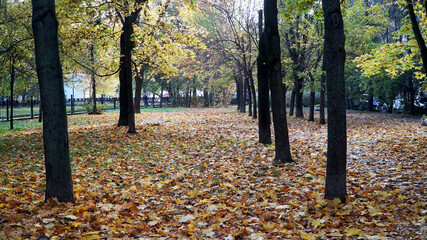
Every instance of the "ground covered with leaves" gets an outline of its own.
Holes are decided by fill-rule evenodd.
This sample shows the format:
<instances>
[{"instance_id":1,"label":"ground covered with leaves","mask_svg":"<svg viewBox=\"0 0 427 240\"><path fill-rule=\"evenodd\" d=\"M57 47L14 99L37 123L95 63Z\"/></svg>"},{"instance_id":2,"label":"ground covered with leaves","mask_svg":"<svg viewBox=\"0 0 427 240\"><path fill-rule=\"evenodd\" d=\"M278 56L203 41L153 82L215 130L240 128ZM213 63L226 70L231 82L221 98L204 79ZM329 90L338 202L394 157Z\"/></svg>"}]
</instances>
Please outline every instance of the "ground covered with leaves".
<instances>
[{"instance_id":1,"label":"ground covered with leaves","mask_svg":"<svg viewBox=\"0 0 427 240\"><path fill-rule=\"evenodd\" d=\"M257 121L229 109L198 109L173 112L145 112L137 115L137 135L125 134L127 129L116 127L117 113L71 116L69 131L76 204L64 204L51 200L44 202L44 170L41 126L0 134L0 239L34 239L43 236L53 239L208 239L425 239L427 209L425 187L427 175L427 128L420 125L419 118L382 114L348 113L348 204L323 200L326 160L326 126L300 119L289 118L291 150L297 164L273 165L274 145L264 146L257 142Z\"/></svg>"}]
</instances>

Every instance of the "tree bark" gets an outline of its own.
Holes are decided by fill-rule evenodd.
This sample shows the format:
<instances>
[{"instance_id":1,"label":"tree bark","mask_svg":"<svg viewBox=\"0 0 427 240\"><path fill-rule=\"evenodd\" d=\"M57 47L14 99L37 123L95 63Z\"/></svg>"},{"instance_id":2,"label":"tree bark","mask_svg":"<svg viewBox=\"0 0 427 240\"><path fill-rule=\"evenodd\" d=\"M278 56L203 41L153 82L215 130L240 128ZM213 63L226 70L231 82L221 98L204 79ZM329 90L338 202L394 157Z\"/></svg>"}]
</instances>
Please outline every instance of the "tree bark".
<instances>
[{"instance_id":1,"label":"tree bark","mask_svg":"<svg viewBox=\"0 0 427 240\"><path fill-rule=\"evenodd\" d=\"M135 85L135 104L134 102L135 113L140 113L142 88L143 83L144 79L145 66L146 65L142 66L139 72L136 76L135 79L136 84Z\"/></svg>"},{"instance_id":2,"label":"tree bark","mask_svg":"<svg viewBox=\"0 0 427 240\"><path fill-rule=\"evenodd\" d=\"M163 106L163 95L164 89L163 80L160 80L161 88L160 101L159 108L162 108Z\"/></svg>"},{"instance_id":3,"label":"tree bark","mask_svg":"<svg viewBox=\"0 0 427 240\"><path fill-rule=\"evenodd\" d=\"M315 100L315 93L314 89L311 89L310 96L310 102L309 117L308 121L314 121L314 116ZM312 77L311 81L313 85L314 83L314 79Z\"/></svg>"},{"instance_id":4,"label":"tree bark","mask_svg":"<svg viewBox=\"0 0 427 240\"><path fill-rule=\"evenodd\" d=\"M342 202L346 201L347 192L346 185L346 117L345 90L344 70L345 60L345 40L343 24L339 0L323 0L322 4L324 9L325 35L325 43L324 52L326 71L326 78L328 101L327 100L328 110L328 134L327 157L327 164L325 190L325 199L332 199L339 198Z\"/></svg>"},{"instance_id":5,"label":"tree bark","mask_svg":"<svg viewBox=\"0 0 427 240\"><path fill-rule=\"evenodd\" d=\"M291 100L290 107L289 116L293 116L294 114L295 104L296 92L295 88L294 88L291 93Z\"/></svg>"},{"instance_id":6,"label":"tree bark","mask_svg":"<svg viewBox=\"0 0 427 240\"><path fill-rule=\"evenodd\" d=\"M427 48L422 34L420 30L414 10L413 4L412 0L406 0L407 5L407 9L410 17L412 28L414 35L419 47L423 64L424 70L427 71ZM427 11L427 3L425 2L426 13Z\"/></svg>"},{"instance_id":7,"label":"tree bark","mask_svg":"<svg viewBox=\"0 0 427 240\"><path fill-rule=\"evenodd\" d=\"M120 113L119 117L118 126L129 126L127 133L136 133L135 122L134 108L133 104L132 83L132 62L131 58L132 50L134 46L133 42L131 38L133 34L133 25L135 22L141 9L140 7L136 12L132 12L129 16L125 16L122 29L123 31L120 37L120 51L121 55L120 60L120 71L119 75L120 83Z\"/></svg>"},{"instance_id":8,"label":"tree bark","mask_svg":"<svg viewBox=\"0 0 427 240\"><path fill-rule=\"evenodd\" d=\"M10 116L9 121L10 119L10 130L13 130L14 126L13 125L13 120L14 112L13 114L14 106L14 89L15 75L15 71L14 60L12 60L11 63L11 75L10 92L10 107L11 105L10 112Z\"/></svg>"},{"instance_id":9,"label":"tree bark","mask_svg":"<svg viewBox=\"0 0 427 240\"><path fill-rule=\"evenodd\" d=\"M303 107L303 79L300 77L296 76L295 83L295 117L298 118L304 118Z\"/></svg>"},{"instance_id":10,"label":"tree bark","mask_svg":"<svg viewBox=\"0 0 427 240\"><path fill-rule=\"evenodd\" d=\"M233 78L235 79L236 87L237 107L237 111L241 112L242 111L241 108L242 97L241 88L241 83L238 76L237 75Z\"/></svg>"},{"instance_id":11,"label":"tree bark","mask_svg":"<svg viewBox=\"0 0 427 240\"><path fill-rule=\"evenodd\" d=\"M244 75L240 75L239 78L239 80L241 84L241 109L240 107L241 113L246 113L246 99L247 93L246 95L247 90L246 86L246 82L244 78Z\"/></svg>"},{"instance_id":12,"label":"tree bark","mask_svg":"<svg viewBox=\"0 0 427 240\"><path fill-rule=\"evenodd\" d=\"M253 107L253 119L257 119L258 116L257 109L256 92L254 84L253 74L252 70L253 69L249 70L249 78L251 90Z\"/></svg>"},{"instance_id":13,"label":"tree bark","mask_svg":"<svg viewBox=\"0 0 427 240\"><path fill-rule=\"evenodd\" d=\"M281 73L281 58L280 41L277 16L278 12L277 5L277 0L264 0L265 20L265 29L264 33L265 37L263 43L267 50L267 71L270 85L270 89L272 98L273 120L275 136L275 157L274 162L277 163L294 162L291 156L287 124L285 98L283 92Z\"/></svg>"},{"instance_id":14,"label":"tree bark","mask_svg":"<svg viewBox=\"0 0 427 240\"><path fill-rule=\"evenodd\" d=\"M97 113L97 107L96 90L96 80L95 75L92 71L91 77L92 91L92 109L92 113L95 114ZM91 63L94 65L95 60L94 55L94 46L92 43L90 49Z\"/></svg>"},{"instance_id":15,"label":"tree bark","mask_svg":"<svg viewBox=\"0 0 427 240\"><path fill-rule=\"evenodd\" d=\"M209 97L209 93L207 89L205 87L203 90L204 107L205 108L209 107L210 100Z\"/></svg>"},{"instance_id":16,"label":"tree bark","mask_svg":"<svg viewBox=\"0 0 427 240\"><path fill-rule=\"evenodd\" d=\"M325 58L323 58L322 65L322 71L320 87L320 106L319 119L319 123L322 124L326 124L325 111L325 98L326 82L325 84L326 79L325 70L326 72L325 65Z\"/></svg>"},{"instance_id":17,"label":"tree bark","mask_svg":"<svg viewBox=\"0 0 427 240\"><path fill-rule=\"evenodd\" d=\"M43 127L44 153L45 157L46 177L46 185L45 200L52 198L56 198L61 202L75 202L73 194L73 189L69 151L66 108L62 70L59 55L57 30L58 26L55 10L55 0L32 0L33 12L32 23L34 35L36 63L37 72L40 89L41 101L44 116Z\"/></svg>"},{"instance_id":18,"label":"tree bark","mask_svg":"<svg viewBox=\"0 0 427 240\"><path fill-rule=\"evenodd\" d=\"M246 75L245 82L246 82L248 97L248 116L252 116L253 115L252 110L253 110L252 107L252 94L251 85L249 83L249 72L247 72Z\"/></svg>"},{"instance_id":19,"label":"tree bark","mask_svg":"<svg viewBox=\"0 0 427 240\"><path fill-rule=\"evenodd\" d=\"M262 26L263 18L262 16L263 12L261 9L259 12L259 29L260 37L259 50L259 54L257 59L257 63L258 93L258 108L259 116L258 120L259 132L259 142L263 144L272 144L271 133L271 122L270 103L269 84L267 68L267 47L265 44L265 36L262 32Z\"/></svg>"},{"instance_id":20,"label":"tree bark","mask_svg":"<svg viewBox=\"0 0 427 240\"><path fill-rule=\"evenodd\" d=\"M374 99L373 93L369 93L368 105L368 109L366 110L371 111L375 110L374 109L373 107Z\"/></svg>"}]
</instances>

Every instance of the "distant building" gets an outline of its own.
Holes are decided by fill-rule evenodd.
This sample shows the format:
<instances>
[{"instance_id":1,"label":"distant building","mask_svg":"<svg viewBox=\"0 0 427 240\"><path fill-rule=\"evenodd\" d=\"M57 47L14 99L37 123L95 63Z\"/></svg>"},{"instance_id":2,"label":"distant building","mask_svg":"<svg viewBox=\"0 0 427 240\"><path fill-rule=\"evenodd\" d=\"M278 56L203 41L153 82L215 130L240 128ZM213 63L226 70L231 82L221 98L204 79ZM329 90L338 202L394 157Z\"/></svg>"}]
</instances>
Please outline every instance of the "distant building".
<instances>
[{"instance_id":1,"label":"distant building","mask_svg":"<svg viewBox=\"0 0 427 240\"><path fill-rule=\"evenodd\" d=\"M89 91L87 91L88 87L84 86L87 78L87 76L83 74L72 74L74 75L69 75L65 76L65 82L64 87L65 97L66 99L70 99L72 95L75 99L79 98L80 99L89 98L90 96Z\"/></svg>"}]
</instances>

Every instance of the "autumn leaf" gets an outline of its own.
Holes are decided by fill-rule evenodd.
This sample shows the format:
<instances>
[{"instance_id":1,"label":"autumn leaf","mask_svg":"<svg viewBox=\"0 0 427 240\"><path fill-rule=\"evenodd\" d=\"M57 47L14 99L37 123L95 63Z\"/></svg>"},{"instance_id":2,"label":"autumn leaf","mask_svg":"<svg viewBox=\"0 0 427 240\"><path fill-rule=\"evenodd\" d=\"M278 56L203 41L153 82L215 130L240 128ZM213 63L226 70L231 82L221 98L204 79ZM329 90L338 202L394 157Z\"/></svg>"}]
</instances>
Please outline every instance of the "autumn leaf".
<instances>
[{"instance_id":1,"label":"autumn leaf","mask_svg":"<svg viewBox=\"0 0 427 240\"><path fill-rule=\"evenodd\" d=\"M344 237L374 239L417 238L425 220L424 156L427 156L427 132L415 118L371 113L348 113L349 160L347 173L349 198L346 203L324 200L326 149L326 127L301 119L289 118L289 126L293 155L300 159L296 165L273 166L274 146L265 146L257 142L257 122L229 109L192 109L173 112L146 112L136 115L137 128L145 128L144 133L130 136L119 132L116 126L117 113L72 116L69 120L72 126L69 132L74 182L76 204L63 204L53 199L44 202L44 168L41 126L0 136L0 142L10 149L0 155L0 166L3 170L0 179L0 238L17 239L35 235L66 239L175 238L223 239L227 237L254 239L293 239L340 238ZM162 126L148 126L142 122L149 120L162 120Z\"/></svg>"}]
</instances>

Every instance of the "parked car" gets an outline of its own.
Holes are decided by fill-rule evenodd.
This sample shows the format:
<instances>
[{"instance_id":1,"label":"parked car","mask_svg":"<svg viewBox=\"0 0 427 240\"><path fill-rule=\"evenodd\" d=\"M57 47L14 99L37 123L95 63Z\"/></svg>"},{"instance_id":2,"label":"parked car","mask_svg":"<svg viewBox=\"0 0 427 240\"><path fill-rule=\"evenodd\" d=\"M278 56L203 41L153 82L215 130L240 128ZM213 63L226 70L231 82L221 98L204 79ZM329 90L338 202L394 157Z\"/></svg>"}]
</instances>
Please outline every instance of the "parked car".
<instances>
[{"instance_id":1,"label":"parked car","mask_svg":"<svg viewBox=\"0 0 427 240\"><path fill-rule=\"evenodd\" d=\"M404 109L404 99L398 98L393 101L393 112L402 113Z\"/></svg>"},{"instance_id":2,"label":"parked car","mask_svg":"<svg viewBox=\"0 0 427 240\"><path fill-rule=\"evenodd\" d=\"M231 105L237 105L237 94L233 94L232 97L231 101L230 102ZM248 105L249 103L249 98L247 95L246 98L245 105Z\"/></svg>"},{"instance_id":3,"label":"parked car","mask_svg":"<svg viewBox=\"0 0 427 240\"><path fill-rule=\"evenodd\" d=\"M414 103L415 107L418 110L416 111L423 114L427 114L427 97L422 96L418 96L415 101Z\"/></svg>"}]
</instances>

